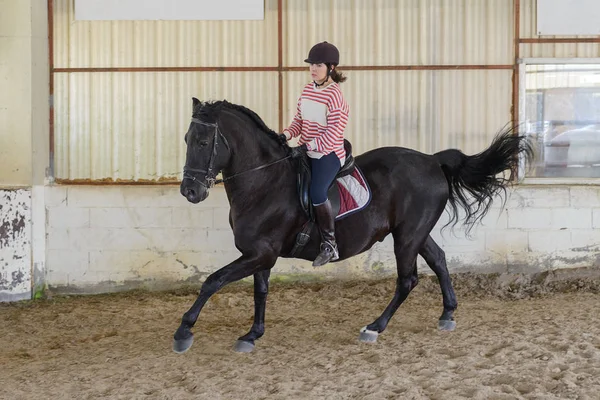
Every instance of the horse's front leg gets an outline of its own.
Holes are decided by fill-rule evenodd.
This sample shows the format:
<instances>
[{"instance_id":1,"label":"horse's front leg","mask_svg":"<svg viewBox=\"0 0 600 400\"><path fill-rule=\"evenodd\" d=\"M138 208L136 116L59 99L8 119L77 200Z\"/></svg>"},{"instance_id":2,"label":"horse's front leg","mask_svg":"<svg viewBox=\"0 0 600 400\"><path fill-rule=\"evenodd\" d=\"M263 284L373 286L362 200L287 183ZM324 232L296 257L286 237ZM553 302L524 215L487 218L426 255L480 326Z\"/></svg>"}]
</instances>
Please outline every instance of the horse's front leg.
<instances>
[{"instance_id":1,"label":"horse's front leg","mask_svg":"<svg viewBox=\"0 0 600 400\"><path fill-rule=\"evenodd\" d=\"M211 296L226 285L262 271L271 269L275 262L277 257L271 252L266 251L252 254L245 254L233 262L226 266L211 274L202 285L199 295L190 309L183 315L181 323L174 335L174 339L173 350L177 353L182 353L188 350L191 346L193 342L193 336L191 329L196 322L203 307Z\"/></svg>"},{"instance_id":2,"label":"horse's front leg","mask_svg":"<svg viewBox=\"0 0 600 400\"><path fill-rule=\"evenodd\" d=\"M250 352L254 349L256 340L263 336L265 330L264 323L266 307L266 303L269 286L270 269L254 274L254 301L255 307L254 322L249 332L238 339L235 346L235 350L239 352Z\"/></svg>"}]
</instances>

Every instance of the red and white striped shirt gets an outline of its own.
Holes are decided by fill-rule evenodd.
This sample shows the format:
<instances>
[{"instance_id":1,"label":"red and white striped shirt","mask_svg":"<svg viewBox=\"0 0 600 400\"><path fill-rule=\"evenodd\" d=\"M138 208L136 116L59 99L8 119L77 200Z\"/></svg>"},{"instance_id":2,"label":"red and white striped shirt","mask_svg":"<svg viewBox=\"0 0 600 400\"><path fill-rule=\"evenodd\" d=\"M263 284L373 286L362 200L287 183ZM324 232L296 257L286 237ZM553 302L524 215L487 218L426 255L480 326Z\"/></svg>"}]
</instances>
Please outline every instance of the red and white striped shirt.
<instances>
[{"instance_id":1,"label":"red and white striped shirt","mask_svg":"<svg viewBox=\"0 0 600 400\"><path fill-rule=\"evenodd\" d=\"M348 122L349 108L337 83L332 83L323 88L317 88L315 84L311 82L305 86L297 103L297 111L291 124L283 133L289 138L299 136L299 145L306 144L308 148L308 157L319 158L334 151L343 166L346 156L343 143L344 135L344 130Z\"/></svg>"}]
</instances>

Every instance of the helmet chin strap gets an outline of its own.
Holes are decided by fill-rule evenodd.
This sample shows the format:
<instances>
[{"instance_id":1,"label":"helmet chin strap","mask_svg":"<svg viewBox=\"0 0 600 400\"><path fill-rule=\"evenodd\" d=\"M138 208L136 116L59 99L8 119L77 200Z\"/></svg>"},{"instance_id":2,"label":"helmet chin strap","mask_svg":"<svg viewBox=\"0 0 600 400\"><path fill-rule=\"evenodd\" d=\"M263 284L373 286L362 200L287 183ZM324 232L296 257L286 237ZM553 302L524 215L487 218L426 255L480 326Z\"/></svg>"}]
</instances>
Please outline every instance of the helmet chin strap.
<instances>
[{"instance_id":1,"label":"helmet chin strap","mask_svg":"<svg viewBox=\"0 0 600 400\"><path fill-rule=\"evenodd\" d=\"M318 87L322 86L328 81L332 71L332 67L328 68L327 74L325 80L320 84L315 81L313 81L316 87Z\"/></svg>"}]
</instances>

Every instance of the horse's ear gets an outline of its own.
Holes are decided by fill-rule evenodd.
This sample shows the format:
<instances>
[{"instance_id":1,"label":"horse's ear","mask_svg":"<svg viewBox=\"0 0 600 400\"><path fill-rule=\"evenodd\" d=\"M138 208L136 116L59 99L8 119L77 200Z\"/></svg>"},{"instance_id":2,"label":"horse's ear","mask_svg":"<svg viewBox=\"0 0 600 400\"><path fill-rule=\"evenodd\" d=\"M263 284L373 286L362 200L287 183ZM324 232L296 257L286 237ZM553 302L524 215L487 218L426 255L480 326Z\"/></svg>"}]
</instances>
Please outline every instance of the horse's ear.
<instances>
[{"instance_id":1,"label":"horse's ear","mask_svg":"<svg viewBox=\"0 0 600 400\"><path fill-rule=\"evenodd\" d=\"M200 101L196 98L194 97L192 98L193 102L193 106L194 108L200 104Z\"/></svg>"}]
</instances>

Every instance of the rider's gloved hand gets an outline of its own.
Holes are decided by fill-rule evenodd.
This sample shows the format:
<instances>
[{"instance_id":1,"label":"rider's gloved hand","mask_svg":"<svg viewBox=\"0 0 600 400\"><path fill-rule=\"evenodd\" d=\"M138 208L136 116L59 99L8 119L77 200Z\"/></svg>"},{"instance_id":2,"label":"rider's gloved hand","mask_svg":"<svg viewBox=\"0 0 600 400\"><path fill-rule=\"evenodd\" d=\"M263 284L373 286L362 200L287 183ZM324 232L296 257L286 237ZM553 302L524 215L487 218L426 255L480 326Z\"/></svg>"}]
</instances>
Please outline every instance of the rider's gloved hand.
<instances>
[{"instance_id":1,"label":"rider's gloved hand","mask_svg":"<svg viewBox=\"0 0 600 400\"><path fill-rule=\"evenodd\" d=\"M280 143L281 144L283 145L287 143L287 137L284 133L280 133L279 135L278 133L278 139Z\"/></svg>"}]
</instances>

